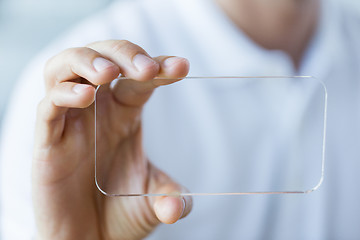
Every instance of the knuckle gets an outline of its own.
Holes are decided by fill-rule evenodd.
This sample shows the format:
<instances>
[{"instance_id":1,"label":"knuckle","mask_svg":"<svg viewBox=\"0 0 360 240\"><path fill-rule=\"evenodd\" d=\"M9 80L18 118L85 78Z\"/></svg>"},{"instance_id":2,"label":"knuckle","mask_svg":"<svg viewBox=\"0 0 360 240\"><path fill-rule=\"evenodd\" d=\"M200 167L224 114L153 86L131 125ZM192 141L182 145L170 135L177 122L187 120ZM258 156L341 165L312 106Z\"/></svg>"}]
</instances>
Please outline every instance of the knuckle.
<instances>
[{"instance_id":1,"label":"knuckle","mask_svg":"<svg viewBox=\"0 0 360 240\"><path fill-rule=\"evenodd\" d=\"M131 52L135 50L138 50L139 48L138 46L134 44L127 40L120 40L112 42L110 47L112 51L116 54L121 54Z\"/></svg>"},{"instance_id":2,"label":"knuckle","mask_svg":"<svg viewBox=\"0 0 360 240\"><path fill-rule=\"evenodd\" d=\"M46 104L48 100L48 97L43 98L38 104L37 107L36 111L37 109L37 115L38 117L44 115L45 111L46 113L45 108Z\"/></svg>"},{"instance_id":3,"label":"knuckle","mask_svg":"<svg viewBox=\"0 0 360 240\"><path fill-rule=\"evenodd\" d=\"M64 50L58 54L52 57L45 63L44 72L44 77L46 82L52 80L51 78L54 74L54 70L59 63L64 62L70 65L71 62L75 62L79 60L80 59L84 59L84 56L89 55L90 51L89 52L90 49L83 47L79 47L77 48L69 48Z\"/></svg>"},{"instance_id":4,"label":"knuckle","mask_svg":"<svg viewBox=\"0 0 360 240\"><path fill-rule=\"evenodd\" d=\"M52 57L46 61L43 72L44 79L45 83L48 81L51 75L52 64L54 60L55 56L53 57Z\"/></svg>"},{"instance_id":5,"label":"knuckle","mask_svg":"<svg viewBox=\"0 0 360 240\"><path fill-rule=\"evenodd\" d=\"M132 45L133 43L128 40L124 39L120 40L114 42L120 45L126 46L127 45Z\"/></svg>"},{"instance_id":6,"label":"knuckle","mask_svg":"<svg viewBox=\"0 0 360 240\"><path fill-rule=\"evenodd\" d=\"M82 47L78 47L74 48L65 49L63 53L66 59L78 59L82 57L84 55L88 53L88 48Z\"/></svg>"}]
</instances>

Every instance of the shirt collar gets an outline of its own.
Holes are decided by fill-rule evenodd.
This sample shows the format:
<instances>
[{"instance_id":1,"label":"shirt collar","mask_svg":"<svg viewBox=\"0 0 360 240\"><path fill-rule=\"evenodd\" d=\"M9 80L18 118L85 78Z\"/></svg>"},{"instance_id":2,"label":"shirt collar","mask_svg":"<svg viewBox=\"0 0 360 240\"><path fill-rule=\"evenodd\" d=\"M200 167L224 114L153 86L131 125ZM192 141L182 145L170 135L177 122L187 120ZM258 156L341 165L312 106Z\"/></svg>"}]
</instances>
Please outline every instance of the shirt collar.
<instances>
[{"instance_id":1,"label":"shirt collar","mask_svg":"<svg viewBox=\"0 0 360 240\"><path fill-rule=\"evenodd\" d=\"M178 4L186 8L185 12L189 15L188 22L196 32L193 33L204 49L207 53L203 55L207 57L206 64L207 68L206 70L209 75L312 75L321 79L329 67L332 58L336 53L339 42L338 37L335 30L338 24L336 12L333 8L331 1L322 2L318 26L311 41L303 57L299 71L295 70L289 56L284 52L277 50L268 50L256 44L232 22L213 0L179 0ZM194 16L202 15L194 21Z\"/></svg>"}]
</instances>

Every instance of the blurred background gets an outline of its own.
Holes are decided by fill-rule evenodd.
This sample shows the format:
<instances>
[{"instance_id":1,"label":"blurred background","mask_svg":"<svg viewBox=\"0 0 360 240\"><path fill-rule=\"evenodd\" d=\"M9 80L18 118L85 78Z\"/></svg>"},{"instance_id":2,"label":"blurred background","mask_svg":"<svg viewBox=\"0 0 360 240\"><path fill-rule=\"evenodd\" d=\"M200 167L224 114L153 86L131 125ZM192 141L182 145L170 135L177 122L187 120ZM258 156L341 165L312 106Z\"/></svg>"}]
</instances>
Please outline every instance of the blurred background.
<instances>
[{"instance_id":1,"label":"blurred background","mask_svg":"<svg viewBox=\"0 0 360 240\"><path fill-rule=\"evenodd\" d=\"M66 30L72 25L105 7L114 1L136 1L134 0L53 0L0 0L0 90L0 135L1 133L1 125L12 90L19 76L28 62L42 49ZM360 13L360 0L323 0L326 1L338 1Z\"/></svg>"},{"instance_id":2,"label":"blurred background","mask_svg":"<svg viewBox=\"0 0 360 240\"><path fill-rule=\"evenodd\" d=\"M63 0L59 1L37 0L0 0L0 80L1 84L0 91L0 124L1 124L8 100L15 82L28 62L43 48L52 40L60 35L69 28L72 24L76 23L102 8L110 4L114 0Z\"/></svg>"},{"instance_id":3,"label":"blurred background","mask_svg":"<svg viewBox=\"0 0 360 240\"><path fill-rule=\"evenodd\" d=\"M0 125L2 120L11 91L22 70L32 57L48 44L52 40L61 34L73 24L113 2L115 0L63 0L59 1L37 0L0 0L0 79L1 83L0 92ZM340 1L344 4L357 9L360 11L360 0L333 0Z\"/></svg>"}]
</instances>

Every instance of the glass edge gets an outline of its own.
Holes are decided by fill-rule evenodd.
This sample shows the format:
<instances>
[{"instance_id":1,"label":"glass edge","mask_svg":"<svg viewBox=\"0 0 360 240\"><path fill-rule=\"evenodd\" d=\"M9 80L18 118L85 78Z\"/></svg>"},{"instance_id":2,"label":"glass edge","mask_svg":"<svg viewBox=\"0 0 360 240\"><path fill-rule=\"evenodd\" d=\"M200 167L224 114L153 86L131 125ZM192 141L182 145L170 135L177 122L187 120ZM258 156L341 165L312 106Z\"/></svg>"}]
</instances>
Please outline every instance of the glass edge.
<instances>
[{"instance_id":1,"label":"glass edge","mask_svg":"<svg viewBox=\"0 0 360 240\"><path fill-rule=\"evenodd\" d=\"M285 194L305 194L313 192L317 190L322 184L324 180L325 170L326 139L327 119L328 92L325 83L313 76L215 76L211 77L201 76L189 76L184 79L198 79L213 78L211 79L222 78L310 78L314 79L319 82L322 86L324 91L324 115L322 149L321 172L321 176L318 182L315 186L311 188L306 190L288 191L270 191L238 192L210 193L190 193L168 194L163 193L151 194L152 193L144 194L116 194L108 193L101 188L97 180L96 153L96 123L97 105L96 103L97 93L101 86L100 84L96 87L94 100L95 134L95 168L95 174L94 178L96 186L101 193L106 196L111 197L151 197L164 196L173 197L196 196L227 196L244 195ZM130 79L125 77L120 77L113 80ZM159 79L166 79L164 78L156 78Z\"/></svg>"}]
</instances>

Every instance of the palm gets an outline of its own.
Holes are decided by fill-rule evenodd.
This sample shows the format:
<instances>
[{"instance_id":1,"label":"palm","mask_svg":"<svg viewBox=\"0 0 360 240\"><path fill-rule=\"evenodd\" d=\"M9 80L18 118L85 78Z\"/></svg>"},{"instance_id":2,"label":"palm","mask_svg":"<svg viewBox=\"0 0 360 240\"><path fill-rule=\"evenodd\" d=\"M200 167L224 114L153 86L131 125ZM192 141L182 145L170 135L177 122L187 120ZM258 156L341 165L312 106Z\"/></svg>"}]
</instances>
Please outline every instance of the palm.
<instances>
[{"instance_id":1,"label":"palm","mask_svg":"<svg viewBox=\"0 0 360 240\"><path fill-rule=\"evenodd\" d=\"M187 214L191 208L191 204L185 208L185 200L169 197L159 198L118 198L104 196L96 187L94 181L94 172L95 158L94 149L96 141L97 177L100 187L108 193L124 193L171 192L181 191L181 187L152 165L145 156L142 146L141 125L141 112L143 104L147 101L156 86L169 84L188 72L188 62L180 58L174 58L168 70L163 63L168 57L162 57L152 60L137 46L125 41L110 40L91 44L98 52L90 48L70 49L50 60L46 70L47 96L39 105L35 144L34 149L33 174L35 213L39 235L49 239L139 239L145 237L161 221L167 223L176 222L183 213ZM118 81L111 89L108 83L119 74L119 65L126 75L133 75L135 80ZM94 128L95 124L93 99L94 91L90 84L103 84L97 94L97 105L96 140ZM134 65L129 65L131 59L138 59L143 67L142 71L136 70ZM154 78L158 73L176 79L171 81L160 81ZM100 52L117 63L113 64L99 55ZM74 57L68 59L69 53ZM101 67L94 71L95 66Z\"/></svg>"},{"instance_id":2,"label":"palm","mask_svg":"<svg viewBox=\"0 0 360 240\"><path fill-rule=\"evenodd\" d=\"M49 175L54 179L48 181L64 181L64 193L69 197L67 201L73 206L79 205L72 214L84 217L94 223L101 222L107 223L101 226L93 226L102 235L122 235L137 232L144 236L158 222L149 205L148 198L133 199L104 197L94 185L94 106L86 109L70 109L65 118L63 137L56 148L52 156L62 156L58 161L63 163L53 170L57 173ZM149 176L149 163L142 150L141 143L141 132L140 121L141 107L130 107L119 104L108 87L104 85L97 95L98 99L97 104L97 179L101 188L110 193L142 193L148 190ZM142 225L136 224L137 219L147 219ZM97 195L97 201L93 202L89 196ZM84 204L84 199L90 200L89 204ZM94 217L100 218L97 222L93 222ZM74 195L84 197L72 199ZM65 148L67 157L62 154ZM142 236L131 236L135 239ZM52 163L57 160L52 157ZM124 129L131 130L124 133ZM84 220L82 223L89 226ZM82 184L74 184L75 181ZM137 153L136 156L130 153ZM136 212L131 211L136 208Z\"/></svg>"}]
</instances>

